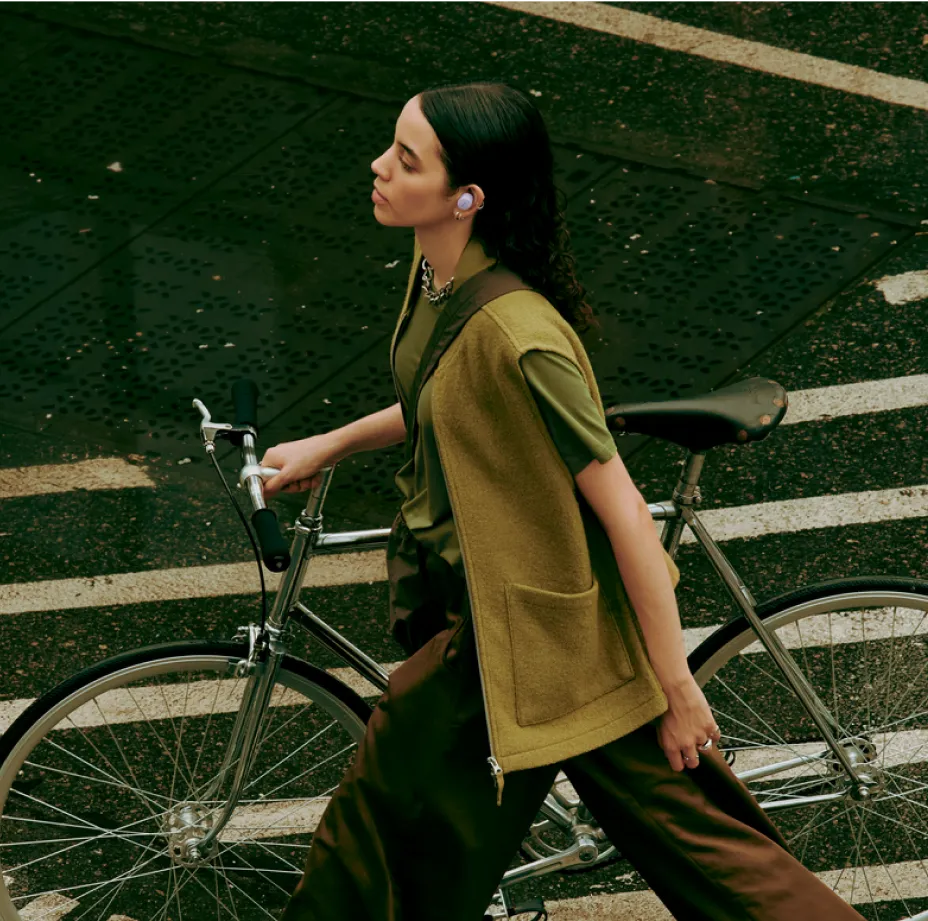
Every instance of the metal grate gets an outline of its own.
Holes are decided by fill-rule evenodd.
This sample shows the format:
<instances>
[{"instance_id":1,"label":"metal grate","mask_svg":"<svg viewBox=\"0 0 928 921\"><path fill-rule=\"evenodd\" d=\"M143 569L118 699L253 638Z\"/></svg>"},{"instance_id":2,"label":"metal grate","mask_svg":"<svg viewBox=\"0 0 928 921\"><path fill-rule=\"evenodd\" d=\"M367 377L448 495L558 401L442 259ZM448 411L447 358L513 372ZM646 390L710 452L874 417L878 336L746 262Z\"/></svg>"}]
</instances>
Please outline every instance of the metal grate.
<instances>
[{"instance_id":1,"label":"metal grate","mask_svg":"<svg viewBox=\"0 0 928 921\"><path fill-rule=\"evenodd\" d=\"M124 43L37 28L15 64L0 68L0 165L5 219L0 234L0 271L4 279L0 313L0 415L22 424L87 433L140 453L202 461L191 398L200 396L219 418L230 410L230 382L247 373L261 388L264 447L335 427L394 402L386 355L409 265L411 233L382 228L370 215L371 162L390 141L400 106L360 100ZM569 197L568 218L577 260L604 331L587 342L606 402L682 394L714 387L853 279L896 241L892 225L561 146L557 151L559 182ZM390 451L347 461L332 506L381 522L396 505L392 481L399 454ZM0 62L16 36L0 28Z\"/></svg>"}]
</instances>

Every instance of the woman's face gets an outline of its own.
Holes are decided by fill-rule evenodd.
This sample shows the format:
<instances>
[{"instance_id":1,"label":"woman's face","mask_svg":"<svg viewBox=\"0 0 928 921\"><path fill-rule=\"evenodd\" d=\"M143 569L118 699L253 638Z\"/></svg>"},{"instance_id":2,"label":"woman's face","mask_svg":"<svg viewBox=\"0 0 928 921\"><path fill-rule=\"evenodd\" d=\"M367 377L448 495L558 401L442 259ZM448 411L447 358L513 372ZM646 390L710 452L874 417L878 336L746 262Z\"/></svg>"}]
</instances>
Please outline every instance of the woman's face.
<instances>
[{"instance_id":1,"label":"woman's face","mask_svg":"<svg viewBox=\"0 0 928 921\"><path fill-rule=\"evenodd\" d=\"M404 107L397 121L393 144L370 165L374 173L374 215L380 223L388 226L421 227L454 220L454 193L448 193L446 170L440 158L440 146L437 136L422 112L417 97L412 97Z\"/></svg>"}]
</instances>

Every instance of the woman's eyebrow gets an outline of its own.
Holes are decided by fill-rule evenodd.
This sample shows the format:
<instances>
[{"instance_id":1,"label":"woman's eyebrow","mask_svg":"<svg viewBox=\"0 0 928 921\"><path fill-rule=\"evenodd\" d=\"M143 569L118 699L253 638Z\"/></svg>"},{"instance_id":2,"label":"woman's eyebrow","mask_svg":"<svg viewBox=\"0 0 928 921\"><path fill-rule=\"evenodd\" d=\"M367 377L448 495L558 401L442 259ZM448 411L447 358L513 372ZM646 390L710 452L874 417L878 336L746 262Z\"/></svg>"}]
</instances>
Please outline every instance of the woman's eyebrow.
<instances>
[{"instance_id":1,"label":"woman's eyebrow","mask_svg":"<svg viewBox=\"0 0 928 921\"><path fill-rule=\"evenodd\" d=\"M407 154L416 161L422 163L421 159L415 151L407 145L402 142L398 140L396 141Z\"/></svg>"}]
</instances>

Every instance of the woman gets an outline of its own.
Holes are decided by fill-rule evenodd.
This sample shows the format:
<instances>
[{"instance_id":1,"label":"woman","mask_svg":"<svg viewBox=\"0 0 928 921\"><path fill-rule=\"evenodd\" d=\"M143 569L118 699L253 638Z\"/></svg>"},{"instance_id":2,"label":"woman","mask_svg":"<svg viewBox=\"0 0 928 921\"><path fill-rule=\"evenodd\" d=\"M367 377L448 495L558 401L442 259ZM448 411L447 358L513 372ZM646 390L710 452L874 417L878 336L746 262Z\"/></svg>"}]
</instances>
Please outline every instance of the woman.
<instances>
[{"instance_id":1,"label":"woman","mask_svg":"<svg viewBox=\"0 0 928 921\"><path fill-rule=\"evenodd\" d=\"M478 921L559 769L563 769L597 820L677 918L695 919L847 919L860 917L788 853L781 838L715 749L720 731L687 666L674 589L679 573L661 546L646 506L616 451L587 355L577 335L593 321L577 280L555 188L550 144L542 118L528 95L502 84L473 84L428 90L409 100L400 114L393 143L374 163L374 216L383 226L415 228L414 258L406 299L389 352L399 403L341 429L270 449L260 463L282 469L265 487L266 495L310 488L320 468L356 452L406 442L406 460L395 479L404 499L388 547L391 623L409 658L392 675L352 765L320 821L302 878L284 915L285 921L337 919Z\"/></svg>"}]
</instances>

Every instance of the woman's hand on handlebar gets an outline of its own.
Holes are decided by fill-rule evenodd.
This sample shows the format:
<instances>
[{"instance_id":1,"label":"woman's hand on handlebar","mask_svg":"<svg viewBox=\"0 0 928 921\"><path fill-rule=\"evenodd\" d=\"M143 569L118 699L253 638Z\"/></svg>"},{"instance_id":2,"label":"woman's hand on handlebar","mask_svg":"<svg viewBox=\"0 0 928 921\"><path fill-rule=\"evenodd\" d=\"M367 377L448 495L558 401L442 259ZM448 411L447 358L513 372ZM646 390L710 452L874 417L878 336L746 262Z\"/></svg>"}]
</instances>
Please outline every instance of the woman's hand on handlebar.
<instances>
[{"instance_id":1,"label":"woman's hand on handlebar","mask_svg":"<svg viewBox=\"0 0 928 921\"><path fill-rule=\"evenodd\" d=\"M264 482L264 491L265 499L271 497L279 492L296 493L309 490L321 482L320 470L324 467L332 465L335 461L332 443L329 437L323 434L292 442L281 443L269 449L260 460L260 465L278 468L281 472Z\"/></svg>"}]
</instances>

